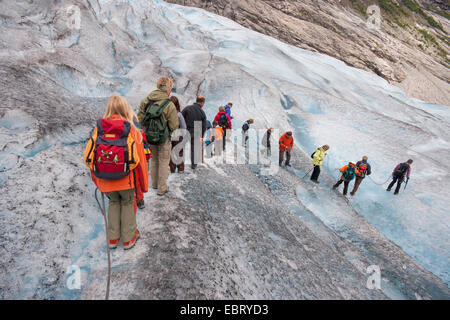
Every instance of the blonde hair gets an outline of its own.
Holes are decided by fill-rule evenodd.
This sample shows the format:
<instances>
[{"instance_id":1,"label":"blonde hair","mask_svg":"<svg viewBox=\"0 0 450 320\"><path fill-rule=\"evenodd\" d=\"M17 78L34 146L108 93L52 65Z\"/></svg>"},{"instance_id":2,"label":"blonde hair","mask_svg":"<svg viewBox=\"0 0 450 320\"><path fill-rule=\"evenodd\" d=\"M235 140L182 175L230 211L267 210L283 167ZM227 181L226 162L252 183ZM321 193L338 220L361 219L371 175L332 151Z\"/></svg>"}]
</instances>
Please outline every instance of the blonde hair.
<instances>
[{"instance_id":1,"label":"blonde hair","mask_svg":"<svg viewBox=\"0 0 450 320\"><path fill-rule=\"evenodd\" d=\"M129 104L127 100L123 97L119 96L111 96L108 101L104 116L102 117L105 119L110 119L114 115L118 115L121 119L130 123L131 127L136 131L139 138L139 143L143 142L142 141L142 136L140 130L136 126L134 122L137 118L136 114Z\"/></svg>"},{"instance_id":2,"label":"blonde hair","mask_svg":"<svg viewBox=\"0 0 450 320\"><path fill-rule=\"evenodd\" d=\"M221 106L219 108L219 113L221 111L225 111L225 107Z\"/></svg>"},{"instance_id":3,"label":"blonde hair","mask_svg":"<svg viewBox=\"0 0 450 320\"><path fill-rule=\"evenodd\" d=\"M158 79L157 84L157 88L164 91L168 91L172 89L173 87L173 82L170 78L166 77L162 77Z\"/></svg>"}]
</instances>

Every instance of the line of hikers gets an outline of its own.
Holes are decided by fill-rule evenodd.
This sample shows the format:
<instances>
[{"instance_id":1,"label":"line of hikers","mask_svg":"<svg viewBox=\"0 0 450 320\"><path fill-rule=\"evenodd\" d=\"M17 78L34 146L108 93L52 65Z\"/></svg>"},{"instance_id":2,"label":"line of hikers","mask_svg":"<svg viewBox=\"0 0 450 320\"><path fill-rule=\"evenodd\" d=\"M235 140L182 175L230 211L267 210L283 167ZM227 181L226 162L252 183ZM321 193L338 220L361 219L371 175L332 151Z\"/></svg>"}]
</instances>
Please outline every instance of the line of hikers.
<instances>
[{"instance_id":1,"label":"line of hikers","mask_svg":"<svg viewBox=\"0 0 450 320\"><path fill-rule=\"evenodd\" d=\"M196 170L198 162L202 161L205 147L207 156L220 155L226 148L227 133L232 130L231 102L225 106L221 106L211 126L203 109L205 98L198 95L195 103L186 107L182 111L177 97L171 95L173 84L171 78L163 77L157 80L157 89L153 91L141 102L137 116L125 98L113 95L109 100L103 117L99 120L86 146L83 159L90 170L92 179L99 190L109 198L108 217L108 232L109 246L112 250L117 247L121 238L124 249L132 248L140 236L136 222L136 211L145 207L143 194L148 192L149 183L148 162L151 157L150 171L152 188L157 190L157 195L162 196L168 192L167 180L170 172L184 172L184 139L190 139L191 151L191 168ZM343 177L333 186L334 190L344 181L344 196L350 181L356 176L355 185L351 194L354 195L365 176L371 174L371 169L366 156L356 164L350 163L340 169ZM291 152L294 142L292 131L288 131L279 138L279 165L290 166ZM393 173L393 180L387 190L390 191L393 185L397 182L395 194L399 192L400 186L406 175L409 180L411 160L396 166ZM329 146L325 145L316 150L312 155L313 171L311 181L319 183L320 168ZM265 131L261 144L264 148L261 152L265 158L271 157L271 136L274 130L270 128ZM242 125L242 144L245 148L248 157L249 126L254 123L254 119L249 119Z\"/></svg>"},{"instance_id":2,"label":"line of hikers","mask_svg":"<svg viewBox=\"0 0 450 320\"><path fill-rule=\"evenodd\" d=\"M107 235L109 240L109 246L112 250L117 247L121 238L124 249L132 248L140 236L136 222L136 210L145 207L143 194L148 192L149 183L148 162L151 157L150 171L152 187L160 197L168 192L167 180L169 172L184 172L183 138L186 136L176 129L185 129L191 135L191 168L196 169L198 161L196 134L199 129L202 138L211 125L207 123L206 116L202 109L205 103L205 97L198 96L195 103L181 110L177 97L170 96L173 88L173 81L165 76L157 80L157 89L153 91L141 102L137 116L125 98L113 95L109 100L103 117L99 120L86 146L83 159L91 173L91 177L98 189L109 198ZM225 149L225 139L228 130L232 129L231 102L221 107L213 122L216 140L223 143L222 149L216 148L216 154ZM201 127L197 128L195 123L201 123Z\"/></svg>"},{"instance_id":3,"label":"line of hikers","mask_svg":"<svg viewBox=\"0 0 450 320\"><path fill-rule=\"evenodd\" d=\"M344 184L343 195L347 195L349 183L354 179L355 179L353 190L349 194L353 196L357 191L360 185L366 176L369 176L372 172L370 164L367 162L368 158L367 156L363 156L361 160L355 163L351 162L339 169L342 174L338 181L333 186L333 190L336 190L343 182ZM397 184L394 194L396 195L400 192L401 184L406 180L407 185L411 171L412 158L406 161L406 162L397 164L392 173L392 180L386 191L390 191L396 182ZM328 145L324 145L317 149L311 156L313 164L313 171L310 180L315 183L319 183L318 179L320 174L320 166L322 165L324 158L327 154L326 151L330 149Z\"/></svg>"}]
</instances>

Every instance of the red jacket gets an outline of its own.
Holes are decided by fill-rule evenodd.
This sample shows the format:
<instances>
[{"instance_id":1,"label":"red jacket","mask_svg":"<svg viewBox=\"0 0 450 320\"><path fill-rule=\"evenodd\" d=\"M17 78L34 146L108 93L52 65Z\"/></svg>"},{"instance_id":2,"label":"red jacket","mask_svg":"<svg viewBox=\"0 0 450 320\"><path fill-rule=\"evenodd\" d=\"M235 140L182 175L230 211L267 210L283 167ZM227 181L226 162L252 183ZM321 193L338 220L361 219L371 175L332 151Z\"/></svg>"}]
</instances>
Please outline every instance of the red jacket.
<instances>
[{"instance_id":1,"label":"red jacket","mask_svg":"<svg viewBox=\"0 0 450 320\"><path fill-rule=\"evenodd\" d=\"M226 128L231 130L232 128L232 124L231 120L229 116L226 112L222 111L221 111L215 116L214 121L217 121L219 123L220 118L221 114L225 114L228 120L229 124L229 128Z\"/></svg>"},{"instance_id":2,"label":"red jacket","mask_svg":"<svg viewBox=\"0 0 450 320\"><path fill-rule=\"evenodd\" d=\"M280 147L280 151L289 151L292 149L294 141L293 136L289 137L287 137L287 133L286 133L282 135L279 141Z\"/></svg>"}]
</instances>

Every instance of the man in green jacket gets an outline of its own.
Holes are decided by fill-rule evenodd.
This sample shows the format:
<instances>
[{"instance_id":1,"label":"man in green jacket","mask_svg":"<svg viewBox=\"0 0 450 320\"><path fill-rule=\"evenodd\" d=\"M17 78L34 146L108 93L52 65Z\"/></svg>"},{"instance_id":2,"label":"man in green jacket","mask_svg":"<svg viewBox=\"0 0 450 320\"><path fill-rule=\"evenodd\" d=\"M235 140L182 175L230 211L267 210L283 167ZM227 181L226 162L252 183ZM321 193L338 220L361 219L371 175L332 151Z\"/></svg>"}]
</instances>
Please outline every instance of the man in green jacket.
<instances>
[{"instance_id":1,"label":"man in green jacket","mask_svg":"<svg viewBox=\"0 0 450 320\"><path fill-rule=\"evenodd\" d=\"M169 165L171 154L171 141L170 136L165 143L158 145L150 144L150 147L153 154L150 167L151 179L153 189L158 189L157 194L161 196L168 192L167 179L169 175ZM157 80L157 90L153 91L141 102L138 113L138 118L141 124L142 124L148 107L153 104L161 105L165 101L168 99L173 87L173 81L165 76ZM164 108L162 112L162 117L168 127L170 134L179 127L178 113L174 104L170 101Z\"/></svg>"},{"instance_id":2,"label":"man in green jacket","mask_svg":"<svg viewBox=\"0 0 450 320\"><path fill-rule=\"evenodd\" d=\"M329 146L328 145L324 145L316 150L313 154L312 157L313 158L312 162L314 166L314 168L313 172L311 176L311 180L316 183L319 183L318 178L320 174L320 166L322 165L324 157L326 156L326 152L329 148Z\"/></svg>"}]
</instances>

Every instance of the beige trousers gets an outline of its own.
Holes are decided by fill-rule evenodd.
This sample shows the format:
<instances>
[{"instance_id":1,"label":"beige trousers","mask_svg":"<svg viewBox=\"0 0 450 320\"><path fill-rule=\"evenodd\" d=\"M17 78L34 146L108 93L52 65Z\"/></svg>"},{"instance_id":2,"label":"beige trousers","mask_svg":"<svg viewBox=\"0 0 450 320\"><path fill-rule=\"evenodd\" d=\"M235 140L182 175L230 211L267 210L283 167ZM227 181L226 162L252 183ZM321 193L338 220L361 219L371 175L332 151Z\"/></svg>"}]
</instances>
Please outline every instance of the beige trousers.
<instances>
[{"instance_id":1,"label":"beige trousers","mask_svg":"<svg viewBox=\"0 0 450 320\"><path fill-rule=\"evenodd\" d=\"M115 240L121 238L123 242L131 241L135 234L137 226L136 221L136 216L134 212L134 189L130 189L128 190L117 191L106 194L109 199L108 218L108 238L111 240Z\"/></svg>"},{"instance_id":2,"label":"beige trousers","mask_svg":"<svg viewBox=\"0 0 450 320\"><path fill-rule=\"evenodd\" d=\"M167 191L168 187L166 182L168 178L170 169L169 168L170 159L172 147L170 139L168 139L165 144L159 145L150 145L153 155L151 162L151 167L150 169L152 186L154 189L158 189L158 193L163 193Z\"/></svg>"}]
</instances>

